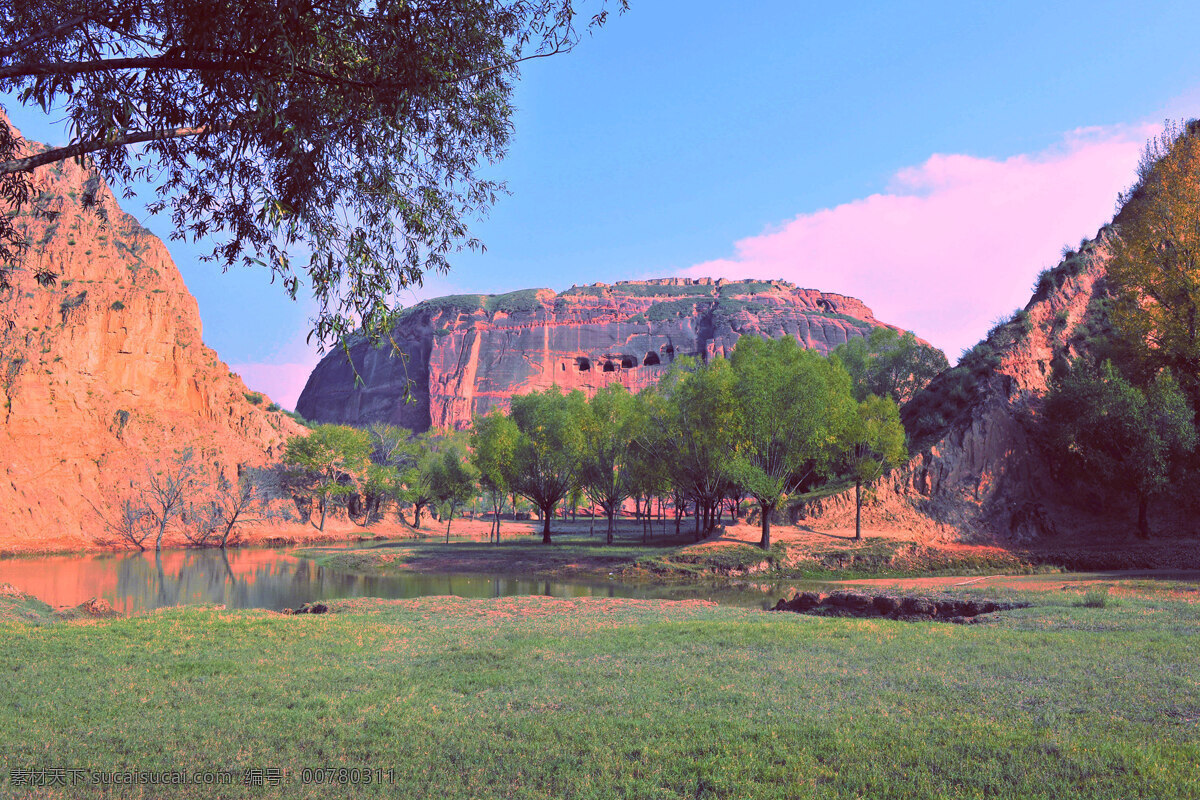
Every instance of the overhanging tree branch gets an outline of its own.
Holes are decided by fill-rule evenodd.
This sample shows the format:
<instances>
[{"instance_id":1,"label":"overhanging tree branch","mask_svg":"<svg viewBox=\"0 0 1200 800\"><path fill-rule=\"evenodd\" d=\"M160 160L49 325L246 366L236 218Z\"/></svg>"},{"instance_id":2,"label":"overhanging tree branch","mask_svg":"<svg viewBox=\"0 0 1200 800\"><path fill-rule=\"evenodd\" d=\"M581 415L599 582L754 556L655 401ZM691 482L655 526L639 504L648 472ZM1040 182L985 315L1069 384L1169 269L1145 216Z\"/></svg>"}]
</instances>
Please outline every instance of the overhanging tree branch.
<instances>
[{"instance_id":1,"label":"overhanging tree branch","mask_svg":"<svg viewBox=\"0 0 1200 800\"><path fill-rule=\"evenodd\" d=\"M0 162L0 175L32 171L40 166L106 149L151 141L200 136L232 129L234 125L230 123L215 123L207 125L143 131L78 143L24 158Z\"/></svg>"}]
</instances>

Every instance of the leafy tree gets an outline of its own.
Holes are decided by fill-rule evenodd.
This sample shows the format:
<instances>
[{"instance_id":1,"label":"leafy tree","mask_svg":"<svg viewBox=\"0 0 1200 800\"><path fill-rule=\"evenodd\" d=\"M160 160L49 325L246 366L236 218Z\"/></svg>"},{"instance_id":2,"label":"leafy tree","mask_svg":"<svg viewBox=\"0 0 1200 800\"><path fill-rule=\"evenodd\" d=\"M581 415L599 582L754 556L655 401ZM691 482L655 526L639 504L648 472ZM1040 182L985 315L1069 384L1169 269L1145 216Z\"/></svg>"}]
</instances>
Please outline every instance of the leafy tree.
<instances>
[{"instance_id":1,"label":"leafy tree","mask_svg":"<svg viewBox=\"0 0 1200 800\"><path fill-rule=\"evenodd\" d=\"M1192 121L1183 126L1169 123L1163 133L1149 142L1143 153L1135 186L1121 197L1122 207L1116 222L1117 235L1110 241L1111 257L1107 265L1108 282L1117 299L1111 310L1112 320L1125 339L1141 350L1153 367L1170 367L1195 405L1200 402L1200 122Z\"/></svg>"},{"instance_id":2,"label":"leafy tree","mask_svg":"<svg viewBox=\"0 0 1200 800\"><path fill-rule=\"evenodd\" d=\"M455 511L474 496L479 473L470 462L463 434L452 434L445 438L439 450L423 461L423 467L429 470L427 479L431 494L445 512L447 523L445 540L449 541L450 527Z\"/></svg>"},{"instance_id":3,"label":"leafy tree","mask_svg":"<svg viewBox=\"0 0 1200 800\"><path fill-rule=\"evenodd\" d=\"M1145 391L1131 384L1108 360L1098 368L1087 361L1077 360L1067 375L1055 381L1046 399L1044 431L1063 468L1076 478L1117 491L1131 489L1137 500L1137 532L1143 538L1149 537L1148 501L1168 490L1173 467L1196 445L1197 435L1192 409L1169 370L1160 371Z\"/></svg>"},{"instance_id":4,"label":"leafy tree","mask_svg":"<svg viewBox=\"0 0 1200 800\"><path fill-rule=\"evenodd\" d=\"M739 413L734 388L736 378L727 360L718 358L703 367L681 357L660 381L658 388L666 398L658 423L663 434L663 450L669 466L671 483L697 504L696 536L711 530L712 510L725 494L729 481L726 464L738 440Z\"/></svg>"},{"instance_id":5,"label":"leafy tree","mask_svg":"<svg viewBox=\"0 0 1200 800\"><path fill-rule=\"evenodd\" d=\"M891 397L882 398L872 395L859 403L856 412L843 436L845 467L855 482L856 517L855 540L861 540L861 512L863 487L870 487L886 470L901 464L906 457L905 434L896 403Z\"/></svg>"},{"instance_id":6,"label":"leafy tree","mask_svg":"<svg viewBox=\"0 0 1200 800\"><path fill-rule=\"evenodd\" d=\"M585 401L581 392L574 391L565 396L557 386L552 386L545 391L513 396L511 416L520 434L515 449L513 484L514 490L531 501L541 512L543 523L543 544L552 544L550 522L554 507L579 484L580 453L584 443L579 422L584 414Z\"/></svg>"},{"instance_id":7,"label":"leafy tree","mask_svg":"<svg viewBox=\"0 0 1200 800\"><path fill-rule=\"evenodd\" d=\"M854 337L833 350L850 375L856 400L862 401L871 395L891 398L900 404L905 403L940 373L950 367L942 350L919 342L911 331L901 334L890 328L877 327L866 337Z\"/></svg>"},{"instance_id":8,"label":"leafy tree","mask_svg":"<svg viewBox=\"0 0 1200 800\"><path fill-rule=\"evenodd\" d=\"M615 382L599 390L587 403L580 420L583 437L579 468L581 485L591 501L604 510L607 521L606 542L613 544L614 519L625 500L642 487L638 481L638 455L636 442L647 422L637 398L622 385Z\"/></svg>"},{"instance_id":9,"label":"leafy tree","mask_svg":"<svg viewBox=\"0 0 1200 800\"><path fill-rule=\"evenodd\" d=\"M479 474L479 481L493 509L493 526L489 534L498 544L500 540L500 513L506 496L511 493L514 482L514 469L517 444L520 434L514 422L507 416L499 412L494 412L475 420L471 433L472 461Z\"/></svg>"},{"instance_id":10,"label":"leafy tree","mask_svg":"<svg viewBox=\"0 0 1200 800\"><path fill-rule=\"evenodd\" d=\"M837 455L836 446L855 413L849 376L837 360L829 360L801 347L793 337L769 340L743 336L738 342L731 359L738 420L735 447L725 455L727 472L735 484L757 500L761 509L761 548L770 548L770 517L776 506L811 476L829 471Z\"/></svg>"},{"instance_id":11,"label":"leafy tree","mask_svg":"<svg viewBox=\"0 0 1200 800\"><path fill-rule=\"evenodd\" d=\"M281 463L289 474L291 490L311 502L315 502L320 512L319 530L323 530L328 509L339 500L357 493L359 483L366 473L371 449L369 437L365 431L342 425L317 425L306 435L294 436L287 441Z\"/></svg>"},{"instance_id":12,"label":"leafy tree","mask_svg":"<svg viewBox=\"0 0 1200 800\"><path fill-rule=\"evenodd\" d=\"M363 513L368 522L381 517L387 505L407 501L406 482L410 482L421 458L421 444L410 429L395 425L376 423L368 427L367 432L371 445L370 459L372 463L362 487Z\"/></svg>"},{"instance_id":13,"label":"leafy tree","mask_svg":"<svg viewBox=\"0 0 1200 800\"><path fill-rule=\"evenodd\" d=\"M454 442L454 435L442 430L432 428L415 437L414 446L416 457L415 464L401 475L402 486L401 495L404 500L412 504L414 511L414 527L420 529L422 508L438 503L437 488L434 483L437 473L441 469L440 456L441 451Z\"/></svg>"},{"instance_id":14,"label":"leafy tree","mask_svg":"<svg viewBox=\"0 0 1200 800\"><path fill-rule=\"evenodd\" d=\"M227 267L240 262L268 267L295 299L304 274L318 305L316 334L328 342L352 331L359 316L375 331L388 319L388 302L398 288L420 282L423 272L447 269L450 251L479 247L462 220L480 215L504 187L478 173L479 165L502 157L511 132L511 92L521 61L571 50L580 37L571 0L384 0L365 4L355 0L160 0L24 0L0 5L0 91L15 93L20 102L69 119L70 144L38 153L27 152L5 119L0 119L0 196L14 206L27 205L35 195L29 173L40 165L89 154L103 176L127 183L146 177L159 181L152 210L170 209L177 237L212 236L217 242L209 257ZM0 242L8 265L19 235L7 215L0 214ZM290 259L295 251L309 254L299 270ZM586 27L604 23L604 5Z\"/></svg>"}]
</instances>

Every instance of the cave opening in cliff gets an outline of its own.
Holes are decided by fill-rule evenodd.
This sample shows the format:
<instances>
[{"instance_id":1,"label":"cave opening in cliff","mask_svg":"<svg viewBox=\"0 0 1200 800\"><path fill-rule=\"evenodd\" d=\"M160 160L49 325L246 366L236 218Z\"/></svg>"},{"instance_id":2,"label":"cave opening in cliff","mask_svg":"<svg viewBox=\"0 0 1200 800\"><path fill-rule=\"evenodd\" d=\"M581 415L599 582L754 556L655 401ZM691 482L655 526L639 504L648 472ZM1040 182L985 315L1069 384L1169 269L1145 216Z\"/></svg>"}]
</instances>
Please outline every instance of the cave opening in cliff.
<instances>
[{"instance_id":1,"label":"cave opening in cliff","mask_svg":"<svg viewBox=\"0 0 1200 800\"><path fill-rule=\"evenodd\" d=\"M636 366L636 362L633 357L628 355L624 355L621 359L621 367L624 369L631 369Z\"/></svg>"},{"instance_id":2,"label":"cave opening in cliff","mask_svg":"<svg viewBox=\"0 0 1200 800\"><path fill-rule=\"evenodd\" d=\"M662 349L664 353L667 357L669 361L673 361L675 353L675 350L672 344L666 344Z\"/></svg>"},{"instance_id":3,"label":"cave opening in cliff","mask_svg":"<svg viewBox=\"0 0 1200 800\"><path fill-rule=\"evenodd\" d=\"M606 373L616 372L616 367L615 363L611 360L606 360L603 365L602 371Z\"/></svg>"},{"instance_id":4,"label":"cave opening in cliff","mask_svg":"<svg viewBox=\"0 0 1200 800\"><path fill-rule=\"evenodd\" d=\"M661 365L661 361L657 353L652 351L647 353L643 361L643 366Z\"/></svg>"},{"instance_id":5,"label":"cave opening in cliff","mask_svg":"<svg viewBox=\"0 0 1200 800\"><path fill-rule=\"evenodd\" d=\"M590 371L591 367L591 363L589 358L584 357L580 357L577 359L578 369L581 373L582 372Z\"/></svg>"}]
</instances>

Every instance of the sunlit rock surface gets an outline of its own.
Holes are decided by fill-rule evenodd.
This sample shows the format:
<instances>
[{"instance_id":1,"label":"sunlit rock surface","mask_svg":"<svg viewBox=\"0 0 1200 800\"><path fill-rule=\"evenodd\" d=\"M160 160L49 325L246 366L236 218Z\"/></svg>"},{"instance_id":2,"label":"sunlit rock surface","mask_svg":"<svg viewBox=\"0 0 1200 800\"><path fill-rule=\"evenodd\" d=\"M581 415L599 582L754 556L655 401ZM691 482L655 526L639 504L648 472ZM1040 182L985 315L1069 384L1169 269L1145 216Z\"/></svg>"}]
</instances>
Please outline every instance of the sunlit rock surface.
<instances>
[{"instance_id":1,"label":"sunlit rock surface","mask_svg":"<svg viewBox=\"0 0 1200 800\"><path fill-rule=\"evenodd\" d=\"M351 342L349 359L337 348L314 368L296 408L306 419L360 425L385 421L420 431L430 427L463 428L477 415L508 406L511 396L556 385L589 393L616 380L635 391L655 382L674 360L684 355L704 359L730 354L739 336L794 337L806 347L826 353L850 338L864 336L883 323L858 299L796 287L784 281L759 282L700 279L662 279L573 288L558 295L549 289L529 289L498 296L462 295L426 301L407 311L392 331L391 341L374 348L364 341Z\"/></svg>"},{"instance_id":2,"label":"sunlit rock surface","mask_svg":"<svg viewBox=\"0 0 1200 800\"><path fill-rule=\"evenodd\" d=\"M102 529L96 509L106 512L119 494L144 476L146 465L183 447L193 447L206 470L236 478L238 464L257 464L278 453L286 437L302 429L282 413L267 410L272 401L250 391L202 340L198 309L163 243L122 210L100 177L69 161L40 168L34 174L41 214L24 213L17 221L31 245L0 294L0 551L87 547Z\"/></svg>"}]
</instances>

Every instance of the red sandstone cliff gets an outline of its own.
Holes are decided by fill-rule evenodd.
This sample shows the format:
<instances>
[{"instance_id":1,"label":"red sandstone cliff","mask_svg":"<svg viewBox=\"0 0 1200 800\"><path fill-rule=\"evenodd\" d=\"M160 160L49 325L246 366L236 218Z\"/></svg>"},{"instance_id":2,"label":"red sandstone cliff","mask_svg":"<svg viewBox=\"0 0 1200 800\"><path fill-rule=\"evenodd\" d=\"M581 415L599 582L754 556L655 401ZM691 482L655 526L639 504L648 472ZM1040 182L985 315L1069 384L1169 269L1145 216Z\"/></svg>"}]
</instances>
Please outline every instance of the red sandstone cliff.
<instances>
[{"instance_id":1,"label":"red sandstone cliff","mask_svg":"<svg viewBox=\"0 0 1200 800\"><path fill-rule=\"evenodd\" d=\"M277 452L286 437L302 429L282 412L268 411L269 401L251 392L202 341L198 309L162 242L122 211L107 186L94 174L68 161L39 169L35 176L44 216L25 213L17 221L32 244L0 293L0 552L87 546L100 526L88 500L105 509L121 489L144 474L145 464L183 447L193 447L207 469L235 476L238 464L258 464ZM34 276L41 271L57 277L44 286Z\"/></svg>"},{"instance_id":2,"label":"red sandstone cliff","mask_svg":"<svg viewBox=\"0 0 1200 800\"><path fill-rule=\"evenodd\" d=\"M826 353L851 337L864 336L882 324L859 299L799 288L783 281L762 282L675 278L573 288L558 295L549 289L529 289L498 296L462 295L426 301L408 310L391 332L391 341L402 355L393 354L390 344L375 348L361 341L350 344L350 362L340 349L329 354L315 367L297 404L297 411L310 420L361 425L385 421L420 431L430 427L466 427L474 416L507 405L512 395L557 385L590 393L615 380L635 391L655 382L678 355L706 358L730 353L740 335L795 336L803 345ZM405 387L411 382L413 403L405 403Z\"/></svg>"}]
</instances>

